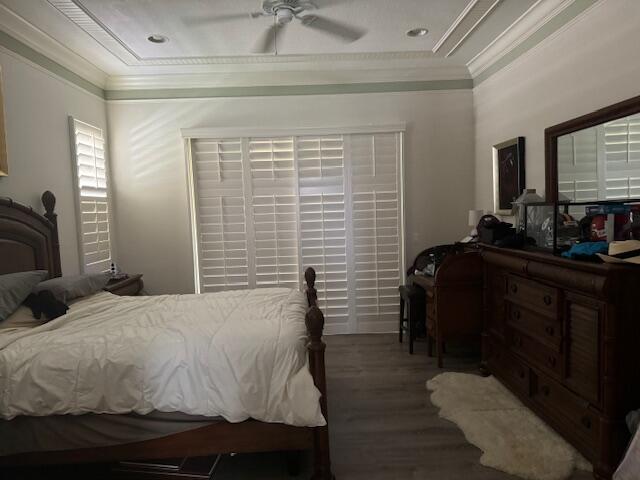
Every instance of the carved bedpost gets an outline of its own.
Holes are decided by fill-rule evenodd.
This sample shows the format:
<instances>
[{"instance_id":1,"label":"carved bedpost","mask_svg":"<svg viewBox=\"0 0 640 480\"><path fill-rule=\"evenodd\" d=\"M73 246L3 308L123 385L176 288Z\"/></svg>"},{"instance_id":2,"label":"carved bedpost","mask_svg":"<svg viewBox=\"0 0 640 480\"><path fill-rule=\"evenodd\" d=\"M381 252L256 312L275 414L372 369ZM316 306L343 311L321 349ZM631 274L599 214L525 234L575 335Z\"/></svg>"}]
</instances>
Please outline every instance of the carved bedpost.
<instances>
[{"instance_id":1,"label":"carved bedpost","mask_svg":"<svg viewBox=\"0 0 640 480\"><path fill-rule=\"evenodd\" d=\"M53 277L61 276L60 251L58 232L57 214L54 212L56 203L56 196L50 191L45 191L42 195L41 199L45 210L44 216L53 224L53 237L52 241L53 251L52 253L54 261L54 267L55 271L49 273Z\"/></svg>"},{"instance_id":2,"label":"carved bedpost","mask_svg":"<svg viewBox=\"0 0 640 480\"><path fill-rule=\"evenodd\" d=\"M317 305L317 291L315 287L316 272L310 267L305 270L305 278L307 285L306 293L309 307L305 317L305 322L309 338L307 346L309 353L310 369L315 385L321 393L320 403L322 412L327 422L326 426L314 428L314 472L311 480L330 480L335 478L331 472L328 423L327 396L324 351L326 346L322 339L324 320L323 314Z\"/></svg>"}]
</instances>

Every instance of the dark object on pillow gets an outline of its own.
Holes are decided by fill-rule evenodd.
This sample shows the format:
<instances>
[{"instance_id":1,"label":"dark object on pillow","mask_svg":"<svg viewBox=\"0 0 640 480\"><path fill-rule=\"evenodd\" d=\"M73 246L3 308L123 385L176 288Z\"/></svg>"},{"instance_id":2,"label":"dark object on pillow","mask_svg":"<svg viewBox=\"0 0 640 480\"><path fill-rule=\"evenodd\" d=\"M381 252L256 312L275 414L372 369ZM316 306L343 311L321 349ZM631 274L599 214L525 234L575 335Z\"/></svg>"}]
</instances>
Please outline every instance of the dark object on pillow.
<instances>
[{"instance_id":1,"label":"dark object on pillow","mask_svg":"<svg viewBox=\"0 0 640 480\"><path fill-rule=\"evenodd\" d=\"M23 302L31 292L33 288L41 282L49 273L45 270L38 270L34 271L20 272L10 274L0 275L0 322L9 317Z\"/></svg>"},{"instance_id":2,"label":"dark object on pillow","mask_svg":"<svg viewBox=\"0 0 640 480\"><path fill-rule=\"evenodd\" d=\"M33 293L38 293L44 290L49 290L55 297L59 301L65 304L70 301L76 298L87 296L100 291L106 286L110 276L109 271L104 273L76 275L70 276L65 276L51 279L40 283L33 289Z\"/></svg>"},{"instance_id":3,"label":"dark object on pillow","mask_svg":"<svg viewBox=\"0 0 640 480\"><path fill-rule=\"evenodd\" d=\"M24 305L30 308L35 319L41 319L41 315L44 314L49 321L65 314L69 308L66 304L57 300L53 293L48 290L43 290L36 294L33 293L28 296L24 303Z\"/></svg>"}]
</instances>

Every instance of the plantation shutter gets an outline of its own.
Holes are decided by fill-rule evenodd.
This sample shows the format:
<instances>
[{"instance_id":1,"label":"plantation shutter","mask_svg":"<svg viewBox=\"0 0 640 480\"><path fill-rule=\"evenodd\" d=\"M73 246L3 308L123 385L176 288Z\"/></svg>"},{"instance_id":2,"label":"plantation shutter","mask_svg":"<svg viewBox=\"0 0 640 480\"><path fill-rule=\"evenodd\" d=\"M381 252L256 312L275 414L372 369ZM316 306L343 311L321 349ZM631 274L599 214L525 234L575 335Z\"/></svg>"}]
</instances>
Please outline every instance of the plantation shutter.
<instances>
[{"instance_id":1,"label":"plantation shutter","mask_svg":"<svg viewBox=\"0 0 640 480\"><path fill-rule=\"evenodd\" d=\"M344 141L341 135L329 136L303 136L297 138L298 175L299 179L300 239L302 266L313 266L317 274L318 304L324 313L327 325L331 325L339 331L347 331L349 314L347 294L347 241L345 215L344 166Z\"/></svg>"},{"instance_id":2,"label":"plantation shutter","mask_svg":"<svg viewBox=\"0 0 640 480\"><path fill-rule=\"evenodd\" d=\"M253 138L248 141L248 148L250 163L251 191L251 202L253 214L254 247L255 251L255 283L256 287L281 286L296 289L300 286L298 251L297 182L294 161L294 141L292 137L286 138Z\"/></svg>"},{"instance_id":3,"label":"plantation shutter","mask_svg":"<svg viewBox=\"0 0 640 480\"><path fill-rule=\"evenodd\" d=\"M388 330L388 326L398 319L398 289L402 276L400 221L399 148L400 134L392 133L368 134L351 135L351 194L354 259L354 290L358 331L373 331Z\"/></svg>"},{"instance_id":4,"label":"plantation shutter","mask_svg":"<svg viewBox=\"0 0 640 480\"><path fill-rule=\"evenodd\" d=\"M226 139L218 140L196 139L191 141L195 208L197 217L197 248L198 254L199 284L201 292L210 292L228 289L248 288L249 284L245 200L243 178L242 139Z\"/></svg>"},{"instance_id":5,"label":"plantation shutter","mask_svg":"<svg viewBox=\"0 0 640 480\"><path fill-rule=\"evenodd\" d=\"M197 136L189 139L191 200L197 292L206 292L230 289L279 286L299 289L302 285L302 273L306 267L313 267L317 275L318 304L324 313L327 332L342 333L391 331L397 328L398 303L397 290L403 275L402 208L401 183L402 133L381 129L374 133L359 133L366 130L358 129L358 133L311 133L296 135L260 135L221 139Z\"/></svg>"},{"instance_id":6,"label":"plantation shutter","mask_svg":"<svg viewBox=\"0 0 640 480\"><path fill-rule=\"evenodd\" d=\"M112 258L112 253L110 219L110 208L105 147L105 141L102 130L70 117L70 124L73 140L74 171L76 175L78 224L82 271L86 273L106 271L110 269Z\"/></svg>"}]
</instances>

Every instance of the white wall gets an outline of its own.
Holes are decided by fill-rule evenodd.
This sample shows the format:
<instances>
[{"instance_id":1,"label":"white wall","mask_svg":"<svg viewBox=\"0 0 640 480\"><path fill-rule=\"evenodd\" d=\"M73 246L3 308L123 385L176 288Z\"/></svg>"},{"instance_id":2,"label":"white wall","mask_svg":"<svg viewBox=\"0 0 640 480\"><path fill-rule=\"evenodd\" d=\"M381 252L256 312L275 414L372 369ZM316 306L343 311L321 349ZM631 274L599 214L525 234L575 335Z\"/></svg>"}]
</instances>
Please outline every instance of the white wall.
<instances>
[{"instance_id":1,"label":"white wall","mask_svg":"<svg viewBox=\"0 0 640 480\"><path fill-rule=\"evenodd\" d=\"M131 272L143 272L148 292L193 292L193 271L183 145L180 134L180 128L209 127L252 127L351 126L406 122L405 157L406 238L409 263L420 249L439 243L457 240L467 233L467 211L473 207L473 135L472 94L470 90L451 91L276 97L229 98L124 102L108 102L111 163L116 202L116 229L119 252L118 263Z\"/></svg>"},{"instance_id":2,"label":"white wall","mask_svg":"<svg viewBox=\"0 0 640 480\"><path fill-rule=\"evenodd\" d=\"M572 23L479 85L474 90L476 181L476 204L478 208L492 209L492 145L519 136L526 136L526 167L527 187L544 191L545 181L544 129L567 120L640 94L640 63L638 55L638 42L640 38L640 0L603 0Z\"/></svg>"},{"instance_id":3,"label":"white wall","mask_svg":"<svg viewBox=\"0 0 640 480\"><path fill-rule=\"evenodd\" d=\"M69 115L104 129L106 125L106 110L104 101L68 83L13 54L0 50L5 108L5 118L9 167L9 177L0 177L0 196L7 196L21 203L31 206L38 211L43 211L39 196L46 190L51 190L57 198L62 267L64 274L79 273L79 261L68 120Z\"/></svg>"}]
</instances>

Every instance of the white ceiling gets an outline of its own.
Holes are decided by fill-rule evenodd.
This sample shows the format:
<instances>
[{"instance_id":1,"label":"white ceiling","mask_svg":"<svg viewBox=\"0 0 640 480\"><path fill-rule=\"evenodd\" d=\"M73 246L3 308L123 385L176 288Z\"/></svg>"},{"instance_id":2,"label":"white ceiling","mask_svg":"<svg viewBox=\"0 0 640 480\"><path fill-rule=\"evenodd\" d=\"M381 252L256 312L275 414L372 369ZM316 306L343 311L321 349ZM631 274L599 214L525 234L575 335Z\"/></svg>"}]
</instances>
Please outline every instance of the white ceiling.
<instances>
[{"instance_id":1,"label":"white ceiling","mask_svg":"<svg viewBox=\"0 0 640 480\"><path fill-rule=\"evenodd\" d=\"M140 59L159 58L224 56L240 56L253 54L255 42L263 31L273 24L273 17L250 18L249 14L260 9L260 2L254 0L73 0L124 44ZM470 0L406 0L400 1L378 0L316 0L318 9L311 12L368 31L359 41L348 43L306 27L295 21L283 28L278 47L278 54L330 54L335 53L417 51L431 50L468 4ZM405 35L406 30L425 25L430 31L426 37L410 38ZM146 39L152 33L164 34L171 40L165 44L153 44ZM226 21L215 20L228 14L245 14L243 18Z\"/></svg>"},{"instance_id":2,"label":"white ceiling","mask_svg":"<svg viewBox=\"0 0 640 480\"><path fill-rule=\"evenodd\" d=\"M295 19L278 38L278 54L255 55L256 40L274 21L269 17L251 18L248 14L261 9L261 0L0 0L0 28L78 73L92 79L101 74L106 78L165 74L178 75L243 72L311 71L328 70L340 81L339 71L386 71L385 76L372 77L373 81L383 79L417 79L431 67L461 68L468 74L467 65L504 33L543 4L548 11L558 13L567 0L313 0L318 8L313 13L367 32L356 41L349 43L303 26ZM423 26L430 31L425 37L406 37L406 30ZM152 34L162 34L170 39L166 44L151 44L146 38ZM247 14L231 21L215 21L216 16Z\"/></svg>"}]
</instances>

